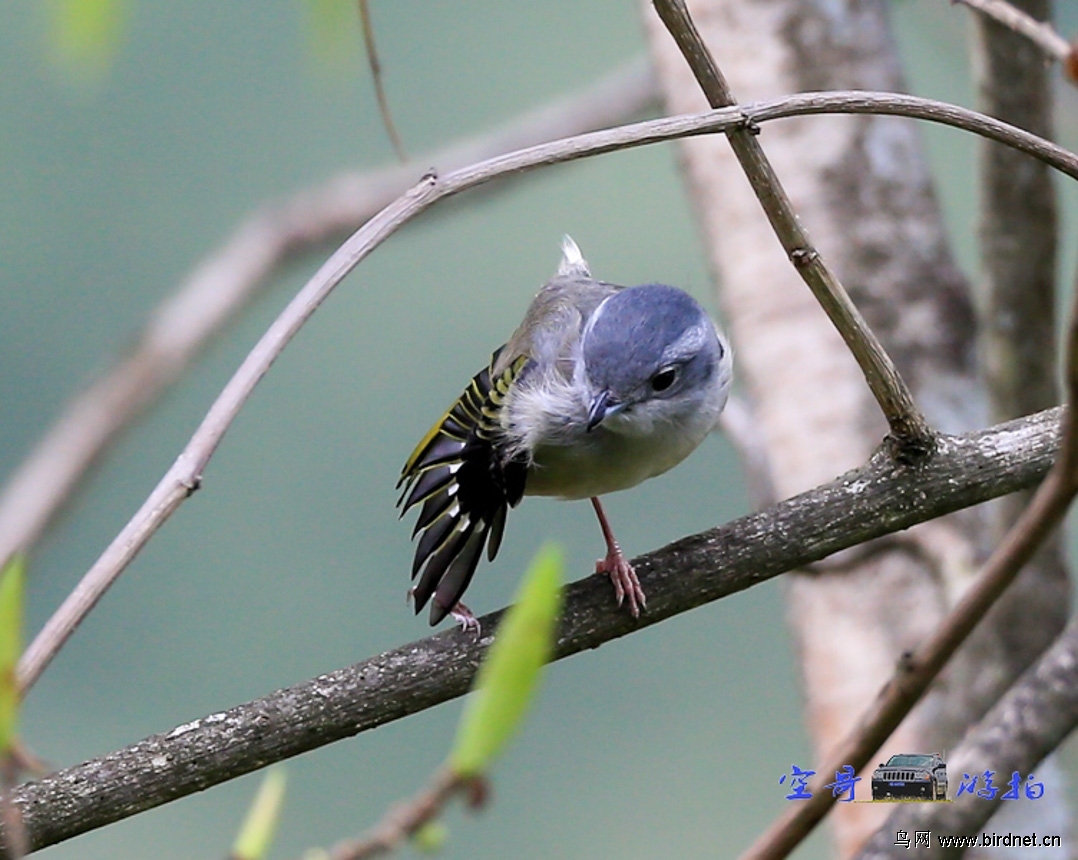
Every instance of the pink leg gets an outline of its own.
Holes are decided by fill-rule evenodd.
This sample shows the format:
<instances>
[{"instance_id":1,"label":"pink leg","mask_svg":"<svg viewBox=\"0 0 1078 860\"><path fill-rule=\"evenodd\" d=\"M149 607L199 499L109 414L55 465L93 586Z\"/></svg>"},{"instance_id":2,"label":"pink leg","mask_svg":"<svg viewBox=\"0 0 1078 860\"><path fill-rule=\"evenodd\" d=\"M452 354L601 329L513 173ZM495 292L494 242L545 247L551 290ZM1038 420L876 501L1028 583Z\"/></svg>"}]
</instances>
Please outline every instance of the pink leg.
<instances>
[{"instance_id":1,"label":"pink leg","mask_svg":"<svg viewBox=\"0 0 1078 860\"><path fill-rule=\"evenodd\" d=\"M607 548L606 557L596 562L596 573L608 575L613 583L617 604L621 606L625 598L628 598L629 610L633 617L638 617L641 608L646 608L646 598L634 569L624 556L614 536L610 525L598 497L591 497L591 501L596 512Z\"/></svg>"},{"instance_id":2,"label":"pink leg","mask_svg":"<svg viewBox=\"0 0 1078 860\"><path fill-rule=\"evenodd\" d=\"M477 639L481 638L481 626L479 621L469 608L463 603L458 601L456 605L449 613L458 624L460 624L463 631L473 631ZM408 588L405 601L410 602L414 594L414 588Z\"/></svg>"},{"instance_id":3,"label":"pink leg","mask_svg":"<svg viewBox=\"0 0 1078 860\"><path fill-rule=\"evenodd\" d=\"M455 607L449 613L457 623L461 625L461 629L466 632L473 631L476 639L481 638L481 626L479 621L470 609L464 604L458 601Z\"/></svg>"}]
</instances>

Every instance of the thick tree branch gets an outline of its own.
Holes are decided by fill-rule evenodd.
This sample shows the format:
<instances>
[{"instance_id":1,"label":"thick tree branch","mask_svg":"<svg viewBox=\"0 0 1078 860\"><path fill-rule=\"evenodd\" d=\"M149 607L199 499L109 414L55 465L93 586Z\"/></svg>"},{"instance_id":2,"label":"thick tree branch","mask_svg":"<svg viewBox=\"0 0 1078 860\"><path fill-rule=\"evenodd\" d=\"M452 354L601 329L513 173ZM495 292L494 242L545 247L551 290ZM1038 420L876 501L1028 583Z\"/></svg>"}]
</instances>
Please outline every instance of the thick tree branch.
<instances>
[{"instance_id":1,"label":"thick tree branch","mask_svg":"<svg viewBox=\"0 0 1078 860\"><path fill-rule=\"evenodd\" d=\"M942 437L935 453L918 467L896 465L890 457L879 453L867 465L825 485L724 526L685 538L633 561L649 593L649 608L638 620L611 610L607 583L591 576L568 586L555 660L586 650L811 563L840 550L1037 483L1049 469L1058 451L1061 410L1054 409L983 431L956 437ZM483 641L459 631L444 632L221 713L209 716L18 788L12 796L22 813L30 843L36 850L287 758L442 703L466 692L501 612L482 618Z\"/></svg>"},{"instance_id":2,"label":"thick tree branch","mask_svg":"<svg viewBox=\"0 0 1078 860\"><path fill-rule=\"evenodd\" d=\"M954 772L979 771L987 761L1000 775L1018 770L1027 775L1078 726L1078 623L1072 620L1051 647L1007 692L964 739L950 757ZM1037 507L1046 512L1043 519L1060 518L1078 491L1078 423L1074 419L1073 407L1078 401L1078 303L1071 308L1063 365L1067 384L1068 410L1060 453L1053 468L1034 496L1030 506L1008 536L1001 550L1023 537L1023 527ZM999 804L978 796L975 803L950 803L947 809L897 809L868 843L860 857L876 859L895 854L889 834L906 825L957 835L974 833L998 810ZM931 856L943 856L941 850Z\"/></svg>"},{"instance_id":3,"label":"thick tree branch","mask_svg":"<svg viewBox=\"0 0 1078 860\"><path fill-rule=\"evenodd\" d=\"M967 109L915 97L890 94L836 92L798 95L755 105L633 124L532 147L457 170L440 179L430 175L367 222L334 253L286 307L241 364L171 468L30 645L18 666L19 684L24 691L30 687L78 625L156 531L201 483L202 473L227 430L260 379L294 335L344 277L393 232L441 200L501 178L545 166L650 143L715 132L789 116L829 112L888 113L917 117L952 125L1013 145L1078 179L1078 156L1042 139Z\"/></svg>"},{"instance_id":4,"label":"thick tree branch","mask_svg":"<svg viewBox=\"0 0 1078 860\"><path fill-rule=\"evenodd\" d=\"M1054 179L1043 165L1025 159L1007 147L979 141L979 203L978 344L992 423L1035 412L1059 403L1056 297L1059 223ZM1050 139L1053 135L1053 73L1036 44L986 15L974 15L971 57L979 110ZM1069 617L1070 587L1061 529L1046 540L1008 594L1008 599L993 608L987 623L1000 631L1002 647L995 664L1016 679L1031 666L1061 633ZM1056 790L1042 802L1019 810L1009 803L997 829L1042 830L1067 811L1067 799ZM991 508L989 534L994 544L1019 517L1032 496L1029 492L1012 495ZM1011 10L1041 20L1049 19L1050 0L1016 0ZM1050 785L1058 763L1038 769Z\"/></svg>"}]
</instances>

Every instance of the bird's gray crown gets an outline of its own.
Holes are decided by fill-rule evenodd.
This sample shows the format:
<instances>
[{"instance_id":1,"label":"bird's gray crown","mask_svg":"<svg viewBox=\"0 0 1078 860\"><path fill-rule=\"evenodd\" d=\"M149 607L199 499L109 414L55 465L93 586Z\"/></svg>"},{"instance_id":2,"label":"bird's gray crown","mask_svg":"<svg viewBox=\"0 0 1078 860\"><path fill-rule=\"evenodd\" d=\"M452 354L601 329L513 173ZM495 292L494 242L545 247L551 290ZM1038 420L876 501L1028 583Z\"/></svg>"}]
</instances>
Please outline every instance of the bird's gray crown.
<instances>
[{"instance_id":1,"label":"bird's gray crown","mask_svg":"<svg viewBox=\"0 0 1078 860\"><path fill-rule=\"evenodd\" d=\"M604 389L621 398L638 399L646 395L641 389L660 371L668 367L677 368L676 384L670 386L669 394L707 378L722 357L723 349L708 315L693 298L679 288L658 284L649 284L620 290L604 301L595 312L584 332L583 355L588 377L596 388ZM646 392L650 397L665 393L657 388Z\"/></svg>"}]
</instances>

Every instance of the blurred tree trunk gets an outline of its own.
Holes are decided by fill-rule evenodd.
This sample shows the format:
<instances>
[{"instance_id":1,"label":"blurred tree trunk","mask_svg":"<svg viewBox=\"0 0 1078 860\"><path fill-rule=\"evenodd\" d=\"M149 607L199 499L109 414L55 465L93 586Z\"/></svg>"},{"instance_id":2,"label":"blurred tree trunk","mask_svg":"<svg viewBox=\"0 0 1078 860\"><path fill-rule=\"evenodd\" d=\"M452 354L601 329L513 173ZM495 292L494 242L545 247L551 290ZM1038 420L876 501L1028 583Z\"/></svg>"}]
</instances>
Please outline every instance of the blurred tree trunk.
<instances>
[{"instance_id":1,"label":"blurred tree trunk","mask_svg":"<svg viewBox=\"0 0 1078 860\"><path fill-rule=\"evenodd\" d=\"M993 382L991 399L979 375L976 320L969 285L953 264L915 123L897 118L868 116L790 119L764 128L761 140L808 231L889 351L934 427L946 433L974 429L996 417L1037 409L1052 401L1055 357L1047 340L1021 370L1045 380L1035 401L1008 399ZM724 139L696 138L682 143L684 173L735 347L738 381L753 407L778 497L803 491L865 461L888 430L851 356L781 250ZM788 615L801 662L808 724L818 761L854 724L905 653L921 643L969 583L998 534L985 510L974 509L859 548L814 569L787 576ZM794 92L830 89L901 90L904 86L883 0L850 0L826 4L804 0L698 0L689 4L698 26L741 103ZM1066 615L1065 576L1057 551L1050 549L1020 579L881 753L947 751L1062 629ZM645 10L649 36L670 113L706 109L706 104L681 55L650 7ZM833 817L840 854L847 857L882 823L886 808L844 803ZM1020 376L1011 391L1025 388L1029 378ZM984 206L1004 205L989 196Z\"/></svg>"}]
</instances>

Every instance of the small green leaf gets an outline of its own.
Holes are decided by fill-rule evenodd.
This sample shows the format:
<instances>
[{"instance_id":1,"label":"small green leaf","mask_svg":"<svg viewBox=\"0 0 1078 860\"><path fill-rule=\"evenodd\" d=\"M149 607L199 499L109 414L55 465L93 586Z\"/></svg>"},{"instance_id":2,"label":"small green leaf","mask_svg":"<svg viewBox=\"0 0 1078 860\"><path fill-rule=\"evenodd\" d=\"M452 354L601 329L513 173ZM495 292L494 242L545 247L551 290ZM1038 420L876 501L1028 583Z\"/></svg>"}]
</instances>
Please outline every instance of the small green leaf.
<instances>
[{"instance_id":1,"label":"small green leaf","mask_svg":"<svg viewBox=\"0 0 1078 860\"><path fill-rule=\"evenodd\" d=\"M422 825L411 837L412 844L415 849L423 853L433 854L441 850L447 841L449 832L448 827L439 821L433 820Z\"/></svg>"},{"instance_id":2,"label":"small green leaf","mask_svg":"<svg viewBox=\"0 0 1078 860\"><path fill-rule=\"evenodd\" d=\"M16 669L22 646L23 595L24 589L24 562L22 556L15 556L0 572L0 752L7 752L14 736L20 698L19 694Z\"/></svg>"},{"instance_id":3,"label":"small green leaf","mask_svg":"<svg viewBox=\"0 0 1078 860\"><path fill-rule=\"evenodd\" d=\"M344 61L348 60L356 54L360 39L357 9L357 0L307 0L307 28L312 49L315 56L328 66L344 67Z\"/></svg>"},{"instance_id":4,"label":"small green leaf","mask_svg":"<svg viewBox=\"0 0 1078 860\"><path fill-rule=\"evenodd\" d=\"M65 68L75 82L86 83L87 79L103 76L110 67L125 33L127 17L127 0L50 0L48 7L50 14L50 49L56 64Z\"/></svg>"},{"instance_id":5,"label":"small green leaf","mask_svg":"<svg viewBox=\"0 0 1078 860\"><path fill-rule=\"evenodd\" d=\"M482 775L505 743L517 728L534 694L542 666L550 659L557 622L561 609L562 553L558 547L547 545L540 550L521 584L516 601L498 627L495 639L478 673L473 693L465 707L448 763L453 772L465 779Z\"/></svg>"},{"instance_id":6,"label":"small green leaf","mask_svg":"<svg viewBox=\"0 0 1078 860\"><path fill-rule=\"evenodd\" d=\"M265 774L232 849L231 857L237 860L260 860L266 853L272 841L279 817L285 791L286 779L284 768L272 767Z\"/></svg>"}]
</instances>

